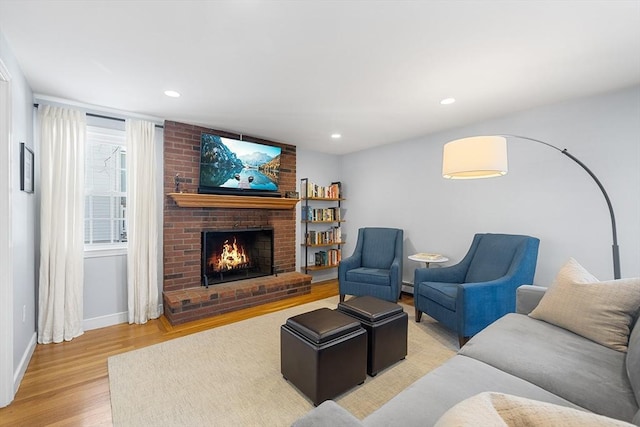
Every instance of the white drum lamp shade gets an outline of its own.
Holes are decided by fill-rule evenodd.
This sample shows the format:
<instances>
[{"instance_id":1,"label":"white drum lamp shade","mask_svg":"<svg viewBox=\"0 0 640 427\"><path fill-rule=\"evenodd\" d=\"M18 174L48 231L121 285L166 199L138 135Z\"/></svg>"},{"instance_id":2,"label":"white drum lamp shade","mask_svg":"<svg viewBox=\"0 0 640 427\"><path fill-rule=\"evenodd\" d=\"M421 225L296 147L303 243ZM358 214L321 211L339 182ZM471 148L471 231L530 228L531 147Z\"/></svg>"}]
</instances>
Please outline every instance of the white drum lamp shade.
<instances>
[{"instance_id":1,"label":"white drum lamp shade","mask_svg":"<svg viewBox=\"0 0 640 427\"><path fill-rule=\"evenodd\" d=\"M443 177L451 179L473 179L503 176L508 172L508 168L506 137L498 136L478 136L476 137L470 137L452 141L444 145L443 158L443 168L442 173Z\"/></svg>"}]
</instances>

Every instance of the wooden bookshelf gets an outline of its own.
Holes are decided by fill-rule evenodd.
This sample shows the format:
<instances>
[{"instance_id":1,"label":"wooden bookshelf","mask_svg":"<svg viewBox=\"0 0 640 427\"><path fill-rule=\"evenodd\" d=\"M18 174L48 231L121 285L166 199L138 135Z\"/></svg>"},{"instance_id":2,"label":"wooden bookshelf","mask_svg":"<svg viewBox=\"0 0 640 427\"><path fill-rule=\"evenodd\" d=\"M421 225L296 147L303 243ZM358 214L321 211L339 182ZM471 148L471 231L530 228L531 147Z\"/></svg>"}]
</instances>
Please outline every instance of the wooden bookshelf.
<instances>
[{"instance_id":1,"label":"wooden bookshelf","mask_svg":"<svg viewBox=\"0 0 640 427\"><path fill-rule=\"evenodd\" d=\"M325 270L334 268L338 267L338 264L334 264L330 265L326 265L320 266L312 265L308 265L304 268L308 271L314 271Z\"/></svg>"},{"instance_id":2,"label":"wooden bookshelf","mask_svg":"<svg viewBox=\"0 0 640 427\"><path fill-rule=\"evenodd\" d=\"M333 182L328 186L319 186L310 182L308 178L302 178L300 185L303 204L301 208L301 221L304 226L301 244L304 248L304 262L303 269L305 273L337 268L341 257L341 248L344 243L340 237L340 226L344 221L341 217L341 203L344 199L342 195L340 182ZM336 224L329 230L319 230L314 226L320 224ZM326 254L326 261L320 261L321 265L317 265L317 258L320 253ZM329 235L321 239L315 239L317 232ZM309 263L310 256L315 257L315 262ZM316 249L330 248L326 251ZM322 218L313 220L308 218ZM338 232L337 236L332 233Z\"/></svg>"},{"instance_id":3,"label":"wooden bookshelf","mask_svg":"<svg viewBox=\"0 0 640 427\"><path fill-rule=\"evenodd\" d=\"M337 245L342 245L346 243L341 241L339 242L329 242L322 244L313 244L301 243L302 246L311 247L327 247Z\"/></svg>"},{"instance_id":4,"label":"wooden bookshelf","mask_svg":"<svg viewBox=\"0 0 640 427\"><path fill-rule=\"evenodd\" d=\"M346 199L342 198L334 198L316 197L305 197L302 199L312 201L343 201Z\"/></svg>"},{"instance_id":5,"label":"wooden bookshelf","mask_svg":"<svg viewBox=\"0 0 640 427\"><path fill-rule=\"evenodd\" d=\"M209 194L187 193L168 193L168 195L179 207L186 208L238 208L269 209L283 210L294 209L300 199L271 197L249 196L217 195Z\"/></svg>"}]
</instances>

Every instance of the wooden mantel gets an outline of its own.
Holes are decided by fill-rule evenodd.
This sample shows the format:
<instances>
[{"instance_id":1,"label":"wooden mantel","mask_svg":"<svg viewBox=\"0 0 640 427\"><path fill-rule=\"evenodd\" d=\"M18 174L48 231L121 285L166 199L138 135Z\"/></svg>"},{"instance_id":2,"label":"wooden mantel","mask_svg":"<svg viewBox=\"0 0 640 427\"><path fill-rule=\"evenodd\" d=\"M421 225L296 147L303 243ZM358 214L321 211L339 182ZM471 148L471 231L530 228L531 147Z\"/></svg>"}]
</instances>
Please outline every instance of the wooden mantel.
<instances>
[{"instance_id":1,"label":"wooden mantel","mask_svg":"<svg viewBox=\"0 0 640 427\"><path fill-rule=\"evenodd\" d=\"M281 210L294 209L297 203L301 199L293 198L261 197L259 196L242 196L222 195L189 193L168 193L169 197L174 200L179 207L190 208L239 208L270 209L279 209Z\"/></svg>"}]
</instances>

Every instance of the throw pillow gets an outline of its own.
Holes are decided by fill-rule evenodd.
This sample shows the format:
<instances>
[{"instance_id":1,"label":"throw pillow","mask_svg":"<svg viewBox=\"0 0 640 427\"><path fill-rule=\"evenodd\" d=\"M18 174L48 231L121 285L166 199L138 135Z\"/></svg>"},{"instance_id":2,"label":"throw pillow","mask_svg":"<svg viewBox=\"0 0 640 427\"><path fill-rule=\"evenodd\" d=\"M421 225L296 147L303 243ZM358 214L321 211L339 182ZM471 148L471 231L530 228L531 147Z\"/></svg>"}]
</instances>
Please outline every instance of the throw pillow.
<instances>
[{"instance_id":1,"label":"throw pillow","mask_svg":"<svg viewBox=\"0 0 640 427\"><path fill-rule=\"evenodd\" d=\"M570 258L561 268L552 283L551 287L558 283L568 284L569 283L589 283L598 282L598 279L589 272L573 258Z\"/></svg>"},{"instance_id":2,"label":"throw pillow","mask_svg":"<svg viewBox=\"0 0 640 427\"><path fill-rule=\"evenodd\" d=\"M595 279L572 258L562 269L535 309L528 316L550 323L568 330L603 345L618 351L626 351L632 322L640 307L640 278L623 279L589 283L589 281Z\"/></svg>"},{"instance_id":3,"label":"throw pillow","mask_svg":"<svg viewBox=\"0 0 640 427\"><path fill-rule=\"evenodd\" d=\"M607 417L567 407L506 394L491 392L484 392L467 399L450 408L436 423L434 427L474 427L479 425L486 426L511 426L543 427L550 426L577 427L631 427L631 424Z\"/></svg>"}]
</instances>

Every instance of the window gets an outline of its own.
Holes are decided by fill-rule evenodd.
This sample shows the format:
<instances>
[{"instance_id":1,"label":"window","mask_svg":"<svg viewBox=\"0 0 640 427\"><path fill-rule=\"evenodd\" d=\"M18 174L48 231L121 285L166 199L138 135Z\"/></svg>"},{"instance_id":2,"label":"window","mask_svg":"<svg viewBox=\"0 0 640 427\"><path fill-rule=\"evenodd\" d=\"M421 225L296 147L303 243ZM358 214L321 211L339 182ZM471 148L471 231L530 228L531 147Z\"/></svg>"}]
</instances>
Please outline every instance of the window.
<instances>
[{"instance_id":1,"label":"window","mask_svg":"<svg viewBox=\"0 0 640 427\"><path fill-rule=\"evenodd\" d=\"M85 221L84 234L86 249L110 248L126 247L127 237L126 206L126 152L125 131L88 125L85 152Z\"/></svg>"}]
</instances>

